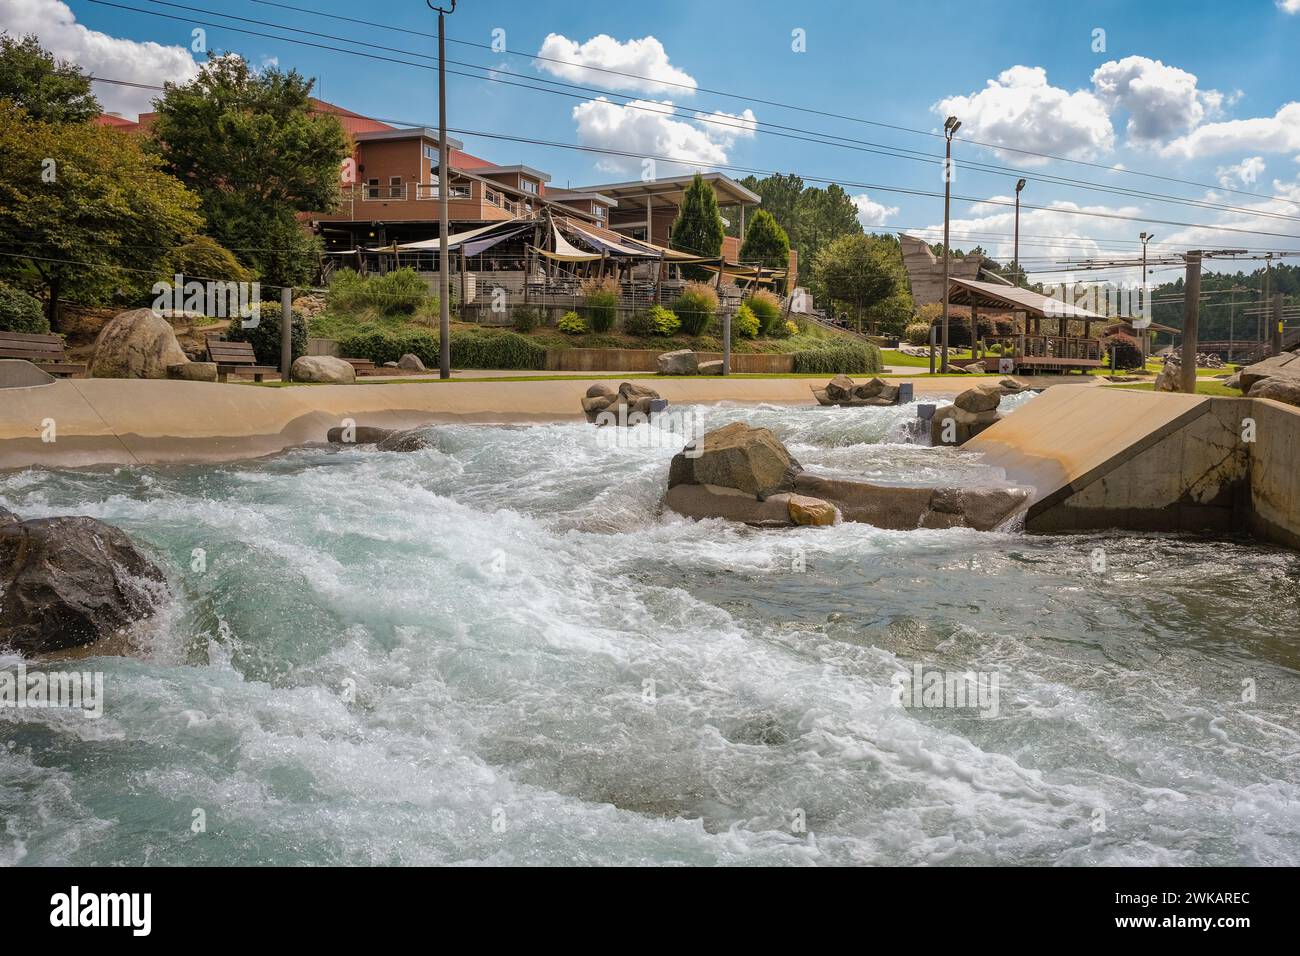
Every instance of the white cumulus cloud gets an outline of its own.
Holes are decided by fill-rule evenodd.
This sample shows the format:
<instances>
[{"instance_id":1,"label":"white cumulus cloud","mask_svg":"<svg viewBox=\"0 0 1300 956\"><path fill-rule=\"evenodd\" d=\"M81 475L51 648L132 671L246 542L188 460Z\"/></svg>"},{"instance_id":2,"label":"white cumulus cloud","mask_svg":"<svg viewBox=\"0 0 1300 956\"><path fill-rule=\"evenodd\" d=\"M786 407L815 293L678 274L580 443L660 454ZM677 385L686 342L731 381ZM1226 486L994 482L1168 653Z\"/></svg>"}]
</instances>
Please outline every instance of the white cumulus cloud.
<instances>
[{"instance_id":1,"label":"white cumulus cloud","mask_svg":"<svg viewBox=\"0 0 1300 956\"><path fill-rule=\"evenodd\" d=\"M747 108L740 114L732 114L721 111L715 111L711 113L695 112L694 119L701 124L711 138L718 142L728 146L733 144L737 138L751 138L756 135L757 120L753 111Z\"/></svg>"},{"instance_id":2,"label":"white cumulus cloud","mask_svg":"<svg viewBox=\"0 0 1300 956\"><path fill-rule=\"evenodd\" d=\"M1089 159L1114 148L1114 132L1106 105L1092 91L1080 90L1073 92L1049 85L1044 68L1018 65L1003 71L983 89L964 96L953 96L940 101L932 108L939 116L956 115L963 124L961 135L999 146L1066 156L1070 158ZM1043 163L1047 161L998 149L1001 155L1015 158L1021 164Z\"/></svg>"},{"instance_id":3,"label":"white cumulus cloud","mask_svg":"<svg viewBox=\"0 0 1300 956\"><path fill-rule=\"evenodd\" d=\"M656 94L692 95L697 85L693 77L670 63L668 55L661 42L653 36L621 41L602 33L581 43L552 32L544 40L534 62L537 69L575 83L594 84L606 89Z\"/></svg>"},{"instance_id":4,"label":"white cumulus cloud","mask_svg":"<svg viewBox=\"0 0 1300 956\"><path fill-rule=\"evenodd\" d=\"M899 207L885 205L871 199L866 192L850 197L857 210L857 219L865 227L877 227L885 225L889 219L899 213Z\"/></svg>"},{"instance_id":5,"label":"white cumulus cloud","mask_svg":"<svg viewBox=\"0 0 1300 956\"><path fill-rule=\"evenodd\" d=\"M1259 117L1204 124L1171 142L1160 151L1165 155L1192 158L1235 152L1290 152L1300 148L1300 101L1285 104L1271 117Z\"/></svg>"},{"instance_id":6,"label":"white cumulus cloud","mask_svg":"<svg viewBox=\"0 0 1300 956\"><path fill-rule=\"evenodd\" d=\"M1300 13L1300 0L1277 0L1277 7L1285 12L1289 14L1296 14Z\"/></svg>"},{"instance_id":7,"label":"white cumulus cloud","mask_svg":"<svg viewBox=\"0 0 1300 956\"><path fill-rule=\"evenodd\" d=\"M165 81L186 82L198 75L199 67L185 46L166 46L153 42L142 42L110 36L79 24L70 8L58 0L0 0L0 28L16 38L35 33L43 47L59 59L74 63L88 74L143 84L160 85ZM105 111L131 116L152 109L151 102L158 92L97 82L92 89Z\"/></svg>"},{"instance_id":8,"label":"white cumulus cloud","mask_svg":"<svg viewBox=\"0 0 1300 956\"><path fill-rule=\"evenodd\" d=\"M1239 163L1218 168L1215 173L1221 186L1228 188L1235 188L1240 185L1252 185L1256 183L1265 170L1266 164L1262 157L1256 156L1245 158Z\"/></svg>"},{"instance_id":9,"label":"white cumulus cloud","mask_svg":"<svg viewBox=\"0 0 1300 956\"><path fill-rule=\"evenodd\" d=\"M1143 56L1129 56L1120 60L1104 63L1093 72L1092 80L1096 94L1111 110L1118 108L1128 113L1127 134L1130 140L1141 143L1162 142L1193 129L1206 118L1220 113L1226 97L1216 90L1199 91L1197 76L1186 71Z\"/></svg>"},{"instance_id":10,"label":"white cumulus cloud","mask_svg":"<svg viewBox=\"0 0 1300 956\"><path fill-rule=\"evenodd\" d=\"M717 134L735 132L706 124L699 124L680 118L671 102L636 100L624 106L601 97L578 105L572 110L579 141L582 145L631 153L630 157L612 155L600 157L597 168L611 172L641 172L642 157L668 156L680 159L681 163L657 162L660 175L674 174L684 169L702 168L727 163L732 136Z\"/></svg>"}]
</instances>

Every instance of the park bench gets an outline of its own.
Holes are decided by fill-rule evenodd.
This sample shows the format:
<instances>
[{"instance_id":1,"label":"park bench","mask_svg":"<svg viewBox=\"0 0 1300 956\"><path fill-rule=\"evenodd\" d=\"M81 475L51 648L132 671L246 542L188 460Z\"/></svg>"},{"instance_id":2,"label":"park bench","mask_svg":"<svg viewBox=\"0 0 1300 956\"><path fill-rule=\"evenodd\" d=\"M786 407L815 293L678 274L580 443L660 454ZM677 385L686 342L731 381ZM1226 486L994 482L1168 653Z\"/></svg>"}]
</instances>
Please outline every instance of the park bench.
<instances>
[{"instance_id":1,"label":"park bench","mask_svg":"<svg viewBox=\"0 0 1300 956\"><path fill-rule=\"evenodd\" d=\"M0 358L23 359L52 375L67 377L85 374L86 365L66 362L64 356L64 342L62 336L50 334L35 334L0 331Z\"/></svg>"},{"instance_id":2,"label":"park bench","mask_svg":"<svg viewBox=\"0 0 1300 956\"><path fill-rule=\"evenodd\" d=\"M218 382L226 382L228 374L232 372L241 372L253 375L254 381L261 382L264 375L279 373L278 368L258 365L251 343L245 342L226 341L218 336L207 336L206 343L209 360L217 365Z\"/></svg>"},{"instance_id":3,"label":"park bench","mask_svg":"<svg viewBox=\"0 0 1300 956\"><path fill-rule=\"evenodd\" d=\"M359 358L345 358L342 359L352 365L357 376L375 373L375 364L372 360Z\"/></svg>"}]
</instances>

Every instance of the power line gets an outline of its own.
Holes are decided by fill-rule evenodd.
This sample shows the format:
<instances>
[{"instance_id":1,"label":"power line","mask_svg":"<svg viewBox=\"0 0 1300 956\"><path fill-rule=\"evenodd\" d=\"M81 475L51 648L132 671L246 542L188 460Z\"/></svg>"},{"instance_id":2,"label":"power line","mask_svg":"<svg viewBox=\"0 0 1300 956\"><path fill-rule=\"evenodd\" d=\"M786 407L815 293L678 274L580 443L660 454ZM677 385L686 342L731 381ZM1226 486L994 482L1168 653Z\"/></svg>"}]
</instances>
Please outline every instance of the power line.
<instances>
[{"instance_id":1,"label":"power line","mask_svg":"<svg viewBox=\"0 0 1300 956\"><path fill-rule=\"evenodd\" d=\"M628 72L508 49L495 49L492 45L447 37L448 42L514 56L525 57L638 80L664 86L678 87L693 93L698 91L731 99L832 118L934 138L943 138L940 133L870 120L864 118L806 107L656 78ZM958 141L990 149L1014 152L1029 156L1105 170L1109 172L1126 174L1224 192L1229 192L1267 201L1294 204L1288 197L1264 197L1242 190L1132 169L1118 169L1109 165L957 136ZM408 28L399 27L266 0L252 0L260 4L390 31L432 38L436 35Z\"/></svg>"},{"instance_id":2,"label":"power line","mask_svg":"<svg viewBox=\"0 0 1300 956\"><path fill-rule=\"evenodd\" d=\"M1300 217L1214 202L1101 184L1015 167L1006 167L969 160L958 165L987 174L1030 175L1039 181L1132 198L1294 222L1300 222ZM745 133L761 126L768 135L941 166L944 162L937 157L913 150L762 121L732 123L713 115L696 113L695 121ZM222 17L227 19L429 60L437 59L432 55L236 15L160 0L146 0L157 5ZM454 60L445 62L485 72L482 76L457 70L447 71L455 75L589 102L589 96L503 79L498 74L531 80L535 78L500 68ZM677 115L674 107L663 109L632 101L634 97L618 92L537 77L535 81L628 101L618 104L621 108L668 117ZM162 13L124 6L104 0L90 0L96 3L169 19L187 20ZM269 35L206 21L195 21L219 28L261 36ZM383 57L376 57L431 71L433 66ZM359 56L372 56L359 51L327 46L323 48ZM281 37L269 37L290 42L303 42Z\"/></svg>"}]
</instances>

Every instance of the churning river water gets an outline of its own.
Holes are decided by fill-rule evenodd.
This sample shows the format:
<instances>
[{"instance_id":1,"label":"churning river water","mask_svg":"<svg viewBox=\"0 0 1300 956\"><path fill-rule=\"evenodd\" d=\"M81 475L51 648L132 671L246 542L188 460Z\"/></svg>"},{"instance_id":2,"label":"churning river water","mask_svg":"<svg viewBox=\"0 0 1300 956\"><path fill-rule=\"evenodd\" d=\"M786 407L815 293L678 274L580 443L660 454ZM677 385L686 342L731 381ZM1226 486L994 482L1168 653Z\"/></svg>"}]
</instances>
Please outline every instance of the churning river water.
<instances>
[{"instance_id":1,"label":"churning river water","mask_svg":"<svg viewBox=\"0 0 1300 956\"><path fill-rule=\"evenodd\" d=\"M1300 864L1300 555L1245 540L1113 533L1050 537L954 530L883 531L860 523L774 532L659 513L673 443L613 447L589 424L431 427L435 448L407 454L313 448L226 466L18 472L0 476L0 503L26 517L86 513L125 528L168 572L172 601L136 635L137 653L75 662L105 674L104 716L97 720L66 710L0 710L0 864L1207 864ZM973 454L907 444L901 425L916 409L704 408L708 428L736 418L771 427L807 468L902 484L997 482ZM997 712L898 704L897 677L916 667L996 678Z\"/></svg>"}]
</instances>

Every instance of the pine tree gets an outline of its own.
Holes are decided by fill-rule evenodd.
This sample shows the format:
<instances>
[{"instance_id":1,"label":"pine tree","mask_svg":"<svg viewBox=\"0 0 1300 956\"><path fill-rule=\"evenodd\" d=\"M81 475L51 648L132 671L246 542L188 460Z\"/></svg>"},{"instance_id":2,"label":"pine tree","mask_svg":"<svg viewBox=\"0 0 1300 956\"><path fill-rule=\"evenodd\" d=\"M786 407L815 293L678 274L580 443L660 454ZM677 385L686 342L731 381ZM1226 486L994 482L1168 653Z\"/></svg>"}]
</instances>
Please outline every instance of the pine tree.
<instances>
[{"instance_id":1,"label":"pine tree","mask_svg":"<svg viewBox=\"0 0 1300 956\"><path fill-rule=\"evenodd\" d=\"M788 236L770 212L760 208L747 226L744 242L741 249L740 258L745 264L754 264L773 269L784 269L788 266L790 245Z\"/></svg>"},{"instance_id":2,"label":"pine tree","mask_svg":"<svg viewBox=\"0 0 1300 956\"><path fill-rule=\"evenodd\" d=\"M724 227L718 208L717 197L711 185L697 172L684 193L682 204L670 231L670 243L673 249L705 257L714 258L720 257L724 235ZM684 266L683 271L688 278L703 279L711 276L706 270Z\"/></svg>"}]
</instances>

